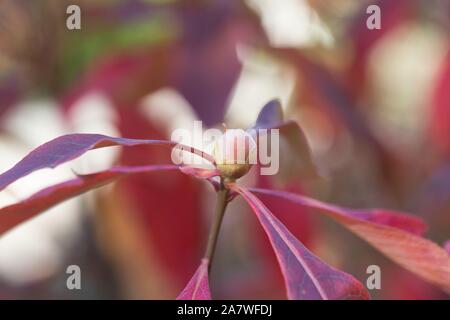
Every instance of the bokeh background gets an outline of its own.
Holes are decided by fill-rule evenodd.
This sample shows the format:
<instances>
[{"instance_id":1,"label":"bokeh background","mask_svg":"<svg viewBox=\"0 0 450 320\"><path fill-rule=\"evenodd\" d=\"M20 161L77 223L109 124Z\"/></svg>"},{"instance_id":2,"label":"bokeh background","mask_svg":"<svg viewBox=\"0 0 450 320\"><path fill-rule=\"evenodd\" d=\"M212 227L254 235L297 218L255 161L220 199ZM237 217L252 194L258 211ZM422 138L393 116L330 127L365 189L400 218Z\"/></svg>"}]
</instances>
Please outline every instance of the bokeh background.
<instances>
[{"instance_id":1,"label":"bokeh background","mask_svg":"<svg viewBox=\"0 0 450 320\"><path fill-rule=\"evenodd\" d=\"M263 179L252 174L246 183L299 192L348 207L383 207L406 211L424 218L430 226L428 237L441 244L450 237L450 0L327 1L323 0L88 0L1 0L0 5L0 172L4 171L40 144L65 133L88 132L135 138L168 138L175 128L191 128L193 119L201 119L205 127L227 123L228 128L250 127L263 104L276 97L282 101L286 117L297 120L305 132L322 179L314 179L296 167L301 154L282 154L280 175ZM174 299L196 270L203 251L214 204L214 192L208 185L176 173L152 174L131 177L59 205L0 238L0 299L80 299ZM376 299L449 299L444 293L397 266L357 238L311 211L300 209L269 198L267 204L300 240L328 263L350 273L365 283L367 265L381 265L383 289L370 292ZM239 199L232 203L226 214L211 275L213 298L285 298L282 278L269 243L247 206ZM167 163L169 156L156 148L136 147L124 149L97 150L54 170L42 170L15 183L0 193L0 206L16 202L44 187L73 176L73 171L92 172L117 164ZM66 267L73 264L81 266L82 290L69 291L66 287ZM81 7L81 30L66 29L66 7L72 3ZM376 3L381 9L381 30L368 30L366 7Z\"/></svg>"}]
</instances>

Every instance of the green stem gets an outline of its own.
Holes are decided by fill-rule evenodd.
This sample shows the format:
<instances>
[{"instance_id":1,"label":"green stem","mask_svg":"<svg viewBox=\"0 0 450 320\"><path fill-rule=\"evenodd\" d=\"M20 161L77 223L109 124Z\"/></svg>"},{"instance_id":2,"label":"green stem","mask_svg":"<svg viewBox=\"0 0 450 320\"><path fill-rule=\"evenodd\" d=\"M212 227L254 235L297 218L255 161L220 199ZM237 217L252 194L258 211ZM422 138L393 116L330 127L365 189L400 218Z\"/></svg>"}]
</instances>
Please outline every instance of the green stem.
<instances>
[{"instance_id":1,"label":"green stem","mask_svg":"<svg viewBox=\"0 0 450 320\"><path fill-rule=\"evenodd\" d=\"M229 192L229 190L225 188L222 180L221 183L220 188L217 194L217 199L214 219L209 233L208 242L204 258L208 259L209 263L208 268L210 268L212 263L220 229L224 214L228 203L227 199Z\"/></svg>"}]
</instances>

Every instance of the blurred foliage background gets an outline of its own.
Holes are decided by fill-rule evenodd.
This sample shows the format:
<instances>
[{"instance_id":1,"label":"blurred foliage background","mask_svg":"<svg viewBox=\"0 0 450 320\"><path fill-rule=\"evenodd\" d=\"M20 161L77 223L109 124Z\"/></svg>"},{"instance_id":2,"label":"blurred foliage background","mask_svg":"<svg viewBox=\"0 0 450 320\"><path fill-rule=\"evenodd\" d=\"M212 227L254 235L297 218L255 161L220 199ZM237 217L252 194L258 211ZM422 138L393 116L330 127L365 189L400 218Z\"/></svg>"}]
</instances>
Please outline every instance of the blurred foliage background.
<instances>
[{"instance_id":1,"label":"blurred foliage background","mask_svg":"<svg viewBox=\"0 0 450 320\"><path fill-rule=\"evenodd\" d=\"M428 236L440 244L450 237L450 0L425 0L331 1L319 0L89 0L1 0L0 5L0 171L6 170L36 146L63 133L92 132L136 138L169 138L174 128L192 128L192 121L200 118L205 126L248 127L264 103L277 96L282 101L286 116L297 121L304 129L323 179L311 179L297 169L298 154L281 154L282 172L273 178L248 177L246 183L296 191L350 207L383 207L411 212L424 218L430 225ZM175 298L194 272L203 250L215 196L210 187L174 172L137 176L61 204L0 238L0 298L133 299ZM350 273L365 283L367 265L376 264L382 267L382 289L371 292L374 298L401 299L448 299L445 294L398 267L342 228L311 213L272 199L267 204L298 238L327 262ZM233 201L226 215L211 276L214 298L285 298L281 275L266 238L242 201ZM56 170L43 170L17 182L0 194L1 206L20 200L48 185L72 176L72 170L91 172L116 164L167 163L169 155L154 148L136 147L125 150L98 150ZM66 268L73 263L82 269L82 291L66 289ZM66 29L66 7L72 3L81 7L81 30ZM381 30L368 30L366 7L376 3L381 9Z\"/></svg>"}]
</instances>

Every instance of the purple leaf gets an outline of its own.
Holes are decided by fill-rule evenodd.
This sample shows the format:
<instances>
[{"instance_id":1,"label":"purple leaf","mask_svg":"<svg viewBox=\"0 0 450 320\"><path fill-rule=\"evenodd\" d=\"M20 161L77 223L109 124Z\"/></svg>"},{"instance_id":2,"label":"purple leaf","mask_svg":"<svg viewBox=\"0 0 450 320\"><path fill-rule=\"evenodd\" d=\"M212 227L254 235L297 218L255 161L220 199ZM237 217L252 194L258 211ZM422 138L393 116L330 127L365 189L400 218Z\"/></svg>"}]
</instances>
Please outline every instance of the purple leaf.
<instances>
[{"instance_id":1,"label":"purple leaf","mask_svg":"<svg viewBox=\"0 0 450 320\"><path fill-rule=\"evenodd\" d=\"M252 191L281 197L307 207L319 209L351 231L388 257L403 267L447 292L450 292L450 257L447 251L433 242L420 236L426 227L420 219L400 213L378 209L374 210L349 210L291 193L262 189L251 188Z\"/></svg>"},{"instance_id":2,"label":"purple leaf","mask_svg":"<svg viewBox=\"0 0 450 320\"><path fill-rule=\"evenodd\" d=\"M35 149L20 161L12 168L0 175L0 191L13 182L37 170L45 168L53 168L68 161L72 160L92 149L119 145L126 146L149 145L159 145L174 146L178 144L174 142L163 140L147 140L135 139L117 138L96 134L70 134L59 137L44 144ZM186 146L179 145L184 150L189 151L201 156L210 161L213 161L212 157L200 151Z\"/></svg>"},{"instance_id":3,"label":"purple leaf","mask_svg":"<svg viewBox=\"0 0 450 320\"><path fill-rule=\"evenodd\" d=\"M199 267L196 272L187 285L179 295L176 300L211 300L211 295L209 285L208 277L208 273L209 259L203 259Z\"/></svg>"},{"instance_id":4,"label":"purple leaf","mask_svg":"<svg viewBox=\"0 0 450 320\"><path fill-rule=\"evenodd\" d=\"M286 283L288 298L291 299L308 300L319 299L323 300L334 299L370 299L370 295L363 285L352 276L344 272L338 270L328 265L315 256L294 237L289 231L268 209L259 199L246 189L240 187L235 184L230 184L231 189L241 194L253 210L263 227L273 247L280 265Z\"/></svg>"},{"instance_id":5,"label":"purple leaf","mask_svg":"<svg viewBox=\"0 0 450 320\"><path fill-rule=\"evenodd\" d=\"M176 170L179 168L174 165L148 165L150 166L122 167L114 167L108 170L85 175L79 175L75 178L46 188L38 192L27 199L17 203L4 207L0 209L0 235L21 223L29 219L63 201L104 185L120 178L132 174L168 170Z\"/></svg>"},{"instance_id":6,"label":"purple leaf","mask_svg":"<svg viewBox=\"0 0 450 320\"><path fill-rule=\"evenodd\" d=\"M256 40L259 35L260 29L256 19L250 19L250 15L254 16L253 12L249 11L245 3L238 1L230 1L214 0L192 5L180 0L177 12L180 18L182 35L180 39L180 46L175 49L176 55L171 61L169 84L177 89L193 107L199 118L208 126L222 122L225 114L227 102L241 71L242 67L236 52L236 46L240 43L248 43Z\"/></svg>"}]
</instances>

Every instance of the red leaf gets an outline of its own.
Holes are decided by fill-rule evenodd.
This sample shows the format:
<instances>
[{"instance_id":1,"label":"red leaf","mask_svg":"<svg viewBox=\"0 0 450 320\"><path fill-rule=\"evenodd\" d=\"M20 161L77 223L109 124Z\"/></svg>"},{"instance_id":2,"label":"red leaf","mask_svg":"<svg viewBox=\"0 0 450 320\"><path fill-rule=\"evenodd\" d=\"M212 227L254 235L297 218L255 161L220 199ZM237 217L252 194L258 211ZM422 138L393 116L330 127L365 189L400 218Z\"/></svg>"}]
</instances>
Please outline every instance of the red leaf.
<instances>
[{"instance_id":1,"label":"red leaf","mask_svg":"<svg viewBox=\"0 0 450 320\"><path fill-rule=\"evenodd\" d=\"M450 103L449 105L450 97L450 50L444 59L440 68L433 95L432 104L432 108L431 123L429 124L429 128L432 140L438 150L445 155L450 155L450 144L449 140L450 132Z\"/></svg>"},{"instance_id":2,"label":"red leaf","mask_svg":"<svg viewBox=\"0 0 450 320\"><path fill-rule=\"evenodd\" d=\"M163 269L176 294L184 287L196 268L203 252L203 243L204 219L202 203L203 195L201 183L186 175L175 173L155 174L159 176L156 180L147 175L133 175L121 182L115 190L127 205L127 209L139 223L139 228L131 231L141 235L143 243L143 255L149 256L149 266L141 266L147 270L155 267ZM121 136L132 137L153 137L157 139L165 139L165 135L160 131L134 107L120 109L119 115ZM143 146L124 148L119 163L132 166L165 163L170 163L170 154L161 148L150 148ZM166 232L169 225L171 232Z\"/></svg>"},{"instance_id":3,"label":"red leaf","mask_svg":"<svg viewBox=\"0 0 450 320\"><path fill-rule=\"evenodd\" d=\"M300 79L304 79L301 91L302 99L315 108L323 115L324 119L328 119L335 129L341 130L345 126L355 139L355 141L360 141L374 150L375 154L384 178L388 180L394 179L397 166L403 165L397 155L383 145L373 131L362 111L361 106L345 85L340 76L316 62L315 62L303 55L299 54L298 50L284 49L277 49L274 53L281 58L292 63L296 70ZM392 183L388 181L386 187L391 187Z\"/></svg>"},{"instance_id":4,"label":"red leaf","mask_svg":"<svg viewBox=\"0 0 450 320\"><path fill-rule=\"evenodd\" d=\"M317 299L369 299L370 297L368 292L361 283L352 276L327 265L315 256L294 237L288 230L264 205L260 200L249 191L234 184L229 185L235 191L241 194L248 203L255 213L267 234L277 256L286 284L289 299L298 299L302 300Z\"/></svg>"},{"instance_id":5,"label":"red leaf","mask_svg":"<svg viewBox=\"0 0 450 320\"><path fill-rule=\"evenodd\" d=\"M160 145L173 146L178 145L174 142L163 140L146 140L136 139L116 138L98 134L70 134L59 137L44 144L35 149L15 165L14 167L0 175L0 191L13 182L29 174L34 171L45 168L53 168L61 164L74 159L92 149L119 145L126 146L149 145ZM202 156L211 161L213 161L211 157L200 151L186 146L181 146L183 150L190 151Z\"/></svg>"},{"instance_id":6,"label":"red leaf","mask_svg":"<svg viewBox=\"0 0 450 320\"><path fill-rule=\"evenodd\" d=\"M196 272L187 285L179 295L176 300L211 300L211 295L209 287L208 274L208 270L209 260L203 258L199 267Z\"/></svg>"},{"instance_id":7,"label":"red leaf","mask_svg":"<svg viewBox=\"0 0 450 320\"><path fill-rule=\"evenodd\" d=\"M380 210L349 210L291 193L270 190L250 188L251 191L281 197L307 207L323 210L325 214L329 216L360 237L391 259L406 269L441 288L445 291L450 292L450 257L446 251L434 243L417 235L423 233L424 225L419 219L395 212Z\"/></svg>"},{"instance_id":8,"label":"red leaf","mask_svg":"<svg viewBox=\"0 0 450 320\"><path fill-rule=\"evenodd\" d=\"M188 175L190 175L196 178L203 179L209 179L220 175L220 171L216 169L212 169L198 168L188 166L184 166L179 169L184 173Z\"/></svg>"},{"instance_id":9,"label":"red leaf","mask_svg":"<svg viewBox=\"0 0 450 320\"><path fill-rule=\"evenodd\" d=\"M84 175L80 175L73 179L51 186L40 191L28 198L20 202L0 209L0 235L21 223L63 201L104 185L127 175L147 172L169 170L175 170L179 167L172 165L153 165L149 166L129 167L116 167L100 172Z\"/></svg>"}]
</instances>

